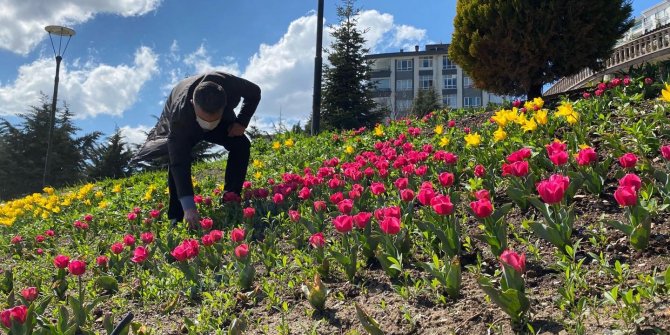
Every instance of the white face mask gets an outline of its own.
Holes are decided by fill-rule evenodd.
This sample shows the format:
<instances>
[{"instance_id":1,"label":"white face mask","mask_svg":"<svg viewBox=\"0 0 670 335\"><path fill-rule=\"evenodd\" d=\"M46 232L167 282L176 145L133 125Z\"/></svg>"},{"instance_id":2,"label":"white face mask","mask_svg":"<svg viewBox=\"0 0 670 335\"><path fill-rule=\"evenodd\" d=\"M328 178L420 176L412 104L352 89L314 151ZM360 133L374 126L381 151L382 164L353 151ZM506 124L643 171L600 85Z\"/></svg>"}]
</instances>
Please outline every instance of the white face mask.
<instances>
[{"instance_id":1,"label":"white face mask","mask_svg":"<svg viewBox=\"0 0 670 335\"><path fill-rule=\"evenodd\" d=\"M196 115L196 120L202 129L210 131L216 128L218 124L219 124L221 120L220 118L214 121L208 122L210 121L206 121L197 116Z\"/></svg>"}]
</instances>

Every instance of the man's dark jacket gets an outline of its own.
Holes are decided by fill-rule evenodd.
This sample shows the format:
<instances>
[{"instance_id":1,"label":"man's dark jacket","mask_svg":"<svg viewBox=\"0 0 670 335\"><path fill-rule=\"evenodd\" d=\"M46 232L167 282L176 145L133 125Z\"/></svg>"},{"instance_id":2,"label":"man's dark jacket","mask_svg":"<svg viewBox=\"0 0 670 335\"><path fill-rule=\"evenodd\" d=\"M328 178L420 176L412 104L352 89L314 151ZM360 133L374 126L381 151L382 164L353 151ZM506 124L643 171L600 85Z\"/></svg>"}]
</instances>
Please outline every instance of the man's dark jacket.
<instances>
[{"instance_id":1,"label":"man's dark jacket","mask_svg":"<svg viewBox=\"0 0 670 335\"><path fill-rule=\"evenodd\" d=\"M203 80L214 82L222 86L227 96L227 103L221 121L216 128L209 132L207 136L227 136L228 127L235 122L247 127L260 101L261 93L260 89L256 84L241 78L222 72L210 72L210 73L189 77L178 83L173 89L165 104L164 109L156 126L149 132L147 140L135 156L133 162L149 160L168 154L170 159L169 167L174 179L178 197L194 194L191 176L192 148L203 139L205 132L197 123L192 102L193 93L197 85ZM240 112L237 116L233 109L239 104L241 99L244 99Z\"/></svg>"}]
</instances>

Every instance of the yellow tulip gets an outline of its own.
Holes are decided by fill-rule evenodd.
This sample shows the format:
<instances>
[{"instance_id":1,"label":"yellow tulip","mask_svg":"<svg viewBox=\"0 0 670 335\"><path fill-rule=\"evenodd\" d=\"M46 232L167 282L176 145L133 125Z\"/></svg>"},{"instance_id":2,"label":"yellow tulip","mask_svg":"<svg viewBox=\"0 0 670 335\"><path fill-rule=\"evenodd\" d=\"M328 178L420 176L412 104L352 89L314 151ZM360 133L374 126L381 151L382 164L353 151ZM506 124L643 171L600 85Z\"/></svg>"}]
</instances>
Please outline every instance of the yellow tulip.
<instances>
[{"instance_id":1,"label":"yellow tulip","mask_svg":"<svg viewBox=\"0 0 670 335\"><path fill-rule=\"evenodd\" d=\"M540 125L546 125L548 122L548 112L546 109L542 109L537 111L534 116L536 122Z\"/></svg>"},{"instance_id":2,"label":"yellow tulip","mask_svg":"<svg viewBox=\"0 0 670 335\"><path fill-rule=\"evenodd\" d=\"M481 137L482 136L477 133L470 133L472 134L467 134L464 138L467 147L475 147L480 145L481 143Z\"/></svg>"},{"instance_id":3,"label":"yellow tulip","mask_svg":"<svg viewBox=\"0 0 670 335\"><path fill-rule=\"evenodd\" d=\"M291 138L288 139L284 141L284 145L287 147L291 147L295 144L294 143L293 139L289 139Z\"/></svg>"},{"instance_id":4,"label":"yellow tulip","mask_svg":"<svg viewBox=\"0 0 670 335\"><path fill-rule=\"evenodd\" d=\"M525 132L531 132L537 129L537 124L533 118L528 119L530 120L526 120L522 128Z\"/></svg>"},{"instance_id":5,"label":"yellow tulip","mask_svg":"<svg viewBox=\"0 0 670 335\"><path fill-rule=\"evenodd\" d=\"M670 84L666 83L665 84L665 88L661 91L662 95L660 98L662 100L668 102L670 102Z\"/></svg>"},{"instance_id":6,"label":"yellow tulip","mask_svg":"<svg viewBox=\"0 0 670 335\"><path fill-rule=\"evenodd\" d=\"M377 136L383 136L384 134L383 127L381 125L377 125L374 130L374 135Z\"/></svg>"},{"instance_id":7,"label":"yellow tulip","mask_svg":"<svg viewBox=\"0 0 670 335\"><path fill-rule=\"evenodd\" d=\"M353 147L349 145L349 147L348 145L345 149L345 151L347 154L351 154L354 153L354 149Z\"/></svg>"},{"instance_id":8,"label":"yellow tulip","mask_svg":"<svg viewBox=\"0 0 670 335\"><path fill-rule=\"evenodd\" d=\"M441 135L442 134L444 129L443 125L437 125L434 129L434 133L438 135Z\"/></svg>"},{"instance_id":9,"label":"yellow tulip","mask_svg":"<svg viewBox=\"0 0 670 335\"><path fill-rule=\"evenodd\" d=\"M271 147L275 150L279 150L281 147L281 143L279 141L275 141L274 143L273 141L273 146Z\"/></svg>"},{"instance_id":10,"label":"yellow tulip","mask_svg":"<svg viewBox=\"0 0 670 335\"><path fill-rule=\"evenodd\" d=\"M448 145L449 145L450 141L451 140L447 137L442 137L440 140L440 147L444 147Z\"/></svg>"},{"instance_id":11,"label":"yellow tulip","mask_svg":"<svg viewBox=\"0 0 670 335\"><path fill-rule=\"evenodd\" d=\"M502 127L500 127L493 133L494 139L494 141L497 142L503 141L507 137L507 133L504 131Z\"/></svg>"}]
</instances>

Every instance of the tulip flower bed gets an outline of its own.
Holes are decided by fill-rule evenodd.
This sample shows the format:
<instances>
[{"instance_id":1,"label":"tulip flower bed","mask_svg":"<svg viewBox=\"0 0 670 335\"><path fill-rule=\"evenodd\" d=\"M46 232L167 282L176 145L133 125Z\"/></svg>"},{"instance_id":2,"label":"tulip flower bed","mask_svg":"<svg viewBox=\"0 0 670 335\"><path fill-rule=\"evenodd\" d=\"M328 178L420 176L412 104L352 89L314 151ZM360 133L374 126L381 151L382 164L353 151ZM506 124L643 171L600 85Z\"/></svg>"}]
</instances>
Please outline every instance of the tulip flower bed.
<instances>
[{"instance_id":1,"label":"tulip flower bed","mask_svg":"<svg viewBox=\"0 0 670 335\"><path fill-rule=\"evenodd\" d=\"M670 90L647 80L614 79L578 101L561 101L551 108L538 99L492 111L438 110L421 120L405 119L367 129L308 137L288 133L253 141L252 161L241 199L222 199L223 162L201 163L194 166L195 201L202 217L200 230L191 230L182 223L172 227L166 217L166 172L143 173L123 180L108 180L67 190L45 189L43 193L0 204L0 328L13 334L108 334L128 311L136 315L129 328L132 334L262 334L380 334L487 333L507 334L515 332L587 334L609 332L657 334L667 330L670 321L670 224L667 213L670 202Z\"/></svg>"}]
</instances>

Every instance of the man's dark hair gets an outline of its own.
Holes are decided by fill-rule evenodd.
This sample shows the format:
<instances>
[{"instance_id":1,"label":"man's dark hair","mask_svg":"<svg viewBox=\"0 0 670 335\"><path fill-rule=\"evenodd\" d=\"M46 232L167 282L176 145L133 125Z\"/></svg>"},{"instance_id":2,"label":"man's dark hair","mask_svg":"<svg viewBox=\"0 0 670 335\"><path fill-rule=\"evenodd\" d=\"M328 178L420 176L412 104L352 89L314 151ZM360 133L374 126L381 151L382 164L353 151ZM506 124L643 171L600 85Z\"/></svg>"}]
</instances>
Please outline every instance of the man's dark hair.
<instances>
[{"instance_id":1,"label":"man's dark hair","mask_svg":"<svg viewBox=\"0 0 670 335\"><path fill-rule=\"evenodd\" d=\"M196 87L193 98L195 103L205 112L209 114L215 114L222 108L226 106L227 98L225 91L221 86L213 82L207 81L208 82L203 81Z\"/></svg>"}]
</instances>

